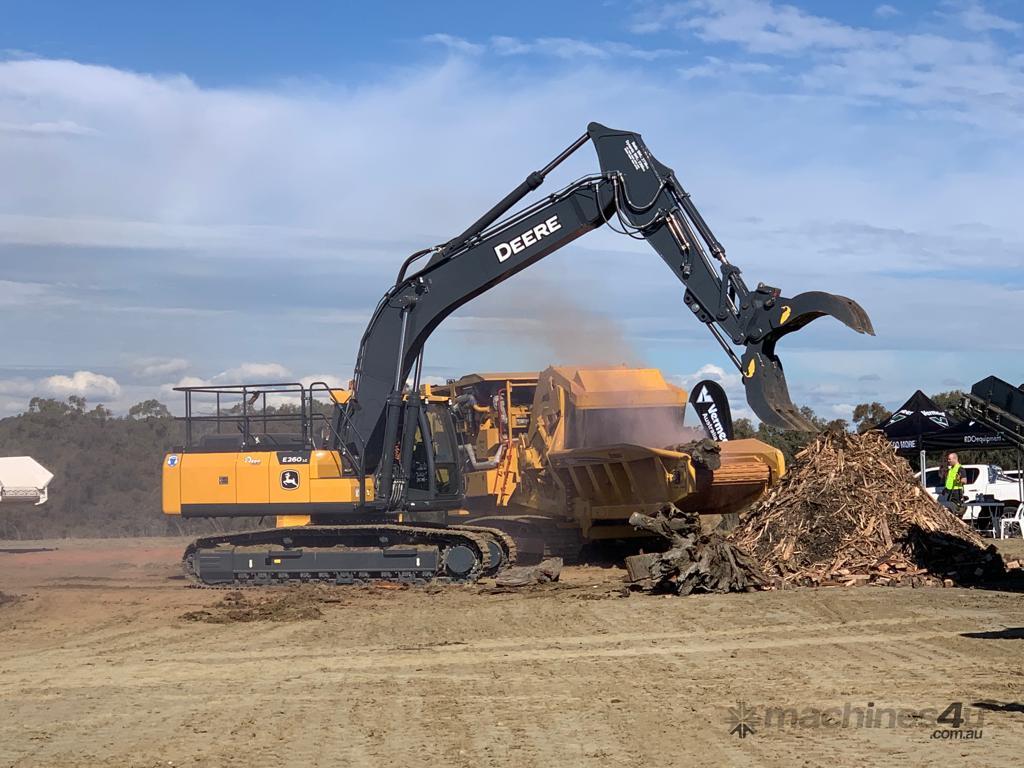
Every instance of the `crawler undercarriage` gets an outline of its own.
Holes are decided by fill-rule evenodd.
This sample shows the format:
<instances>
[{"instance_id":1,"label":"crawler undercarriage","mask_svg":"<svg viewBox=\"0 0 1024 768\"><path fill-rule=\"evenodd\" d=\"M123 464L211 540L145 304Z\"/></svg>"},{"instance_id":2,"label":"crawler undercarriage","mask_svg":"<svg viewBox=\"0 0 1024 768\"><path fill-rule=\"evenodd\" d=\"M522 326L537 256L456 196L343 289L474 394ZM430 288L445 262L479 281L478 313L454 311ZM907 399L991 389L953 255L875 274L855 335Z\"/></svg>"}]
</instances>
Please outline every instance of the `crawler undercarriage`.
<instances>
[{"instance_id":1,"label":"crawler undercarriage","mask_svg":"<svg viewBox=\"0 0 1024 768\"><path fill-rule=\"evenodd\" d=\"M435 581L450 583L472 581L495 572L516 561L516 547L513 538L499 530L472 526L429 527L400 524L354 524L348 525L299 526L203 537L191 543L183 555L183 565L187 576L194 584L204 586L260 586L311 582L346 584L385 581L414 584Z\"/></svg>"}]
</instances>

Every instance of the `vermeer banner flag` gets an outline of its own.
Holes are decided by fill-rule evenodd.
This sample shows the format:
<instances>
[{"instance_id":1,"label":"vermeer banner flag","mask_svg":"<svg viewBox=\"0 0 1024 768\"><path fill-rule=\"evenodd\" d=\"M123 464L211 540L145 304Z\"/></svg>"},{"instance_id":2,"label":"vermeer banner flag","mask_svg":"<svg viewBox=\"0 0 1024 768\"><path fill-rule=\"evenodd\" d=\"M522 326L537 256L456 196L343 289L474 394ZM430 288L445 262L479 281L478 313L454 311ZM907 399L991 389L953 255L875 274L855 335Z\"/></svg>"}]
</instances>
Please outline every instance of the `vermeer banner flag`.
<instances>
[{"instance_id":1,"label":"vermeer banner flag","mask_svg":"<svg viewBox=\"0 0 1024 768\"><path fill-rule=\"evenodd\" d=\"M690 403L694 408L705 430L710 438L717 441L725 441L733 438L733 427L728 399L724 390L718 383L710 380L703 380L693 387L690 393Z\"/></svg>"}]
</instances>

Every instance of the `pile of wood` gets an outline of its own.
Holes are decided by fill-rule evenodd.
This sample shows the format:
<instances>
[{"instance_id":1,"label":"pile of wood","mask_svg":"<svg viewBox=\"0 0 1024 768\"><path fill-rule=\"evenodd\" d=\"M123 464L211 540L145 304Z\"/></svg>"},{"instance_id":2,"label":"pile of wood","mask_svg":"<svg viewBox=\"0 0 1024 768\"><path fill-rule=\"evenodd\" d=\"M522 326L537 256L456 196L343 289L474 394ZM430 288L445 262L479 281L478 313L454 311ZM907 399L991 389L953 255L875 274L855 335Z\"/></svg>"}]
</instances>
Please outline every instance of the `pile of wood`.
<instances>
[{"instance_id":1,"label":"pile of wood","mask_svg":"<svg viewBox=\"0 0 1024 768\"><path fill-rule=\"evenodd\" d=\"M840 432L822 434L798 456L780 483L745 515L731 538L737 545L753 555L776 585L855 585L873 583L882 585L945 586L997 578L1004 574L1004 562L993 546L986 547L981 538L955 515L937 503L921 487L904 460L896 456L889 442L879 433L856 435Z\"/></svg>"},{"instance_id":2,"label":"pile of wood","mask_svg":"<svg viewBox=\"0 0 1024 768\"><path fill-rule=\"evenodd\" d=\"M751 557L718 534L701 534L698 514L683 512L669 503L654 517L636 513L629 518L630 524L660 537L667 542L669 548L663 552L637 555L626 558L627 578L635 588L646 591L667 592L683 595L699 592L734 592L751 591L765 586L767 581L757 564Z\"/></svg>"}]
</instances>

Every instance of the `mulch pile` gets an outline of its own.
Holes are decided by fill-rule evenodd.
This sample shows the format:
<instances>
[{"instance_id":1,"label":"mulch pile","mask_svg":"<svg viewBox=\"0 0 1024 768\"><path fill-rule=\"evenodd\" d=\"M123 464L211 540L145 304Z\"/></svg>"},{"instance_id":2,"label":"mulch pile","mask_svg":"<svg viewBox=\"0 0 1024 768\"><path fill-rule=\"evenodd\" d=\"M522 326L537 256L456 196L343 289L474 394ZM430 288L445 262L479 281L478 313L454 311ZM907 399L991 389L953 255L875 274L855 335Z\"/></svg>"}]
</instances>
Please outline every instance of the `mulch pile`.
<instances>
[{"instance_id":1,"label":"mulch pile","mask_svg":"<svg viewBox=\"0 0 1024 768\"><path fill-rule=\"evenodd\" d=\"M696 512L684 512L669 503L653 516L635 513L629 519L630 524L639 529L643 529L667 542L669 547L666 551L630 556L625 559L627 579L636 590L678 594L735 592L752 591L766 586L768 581L755 560L717 533L701 533L699 517Z\"/></svg>"},{"instance_id":2,"label":"mulch pile","mask_svg":"<svg viewBox=\"0 0 1024 768\"><path fill-rule=\"evenodd\" d=\"M797 585L828 586L866 584L924 586L948 586L998 578L1006 573L1002 557L954 514L935 502L920 486L905 460L896 456L889 442L878 432L861 435L826 432L798 455L786 475L768 495L743 516L740 526L733 532L732 541L754 556L775 586Z\"/></svg>"}]
</instances>

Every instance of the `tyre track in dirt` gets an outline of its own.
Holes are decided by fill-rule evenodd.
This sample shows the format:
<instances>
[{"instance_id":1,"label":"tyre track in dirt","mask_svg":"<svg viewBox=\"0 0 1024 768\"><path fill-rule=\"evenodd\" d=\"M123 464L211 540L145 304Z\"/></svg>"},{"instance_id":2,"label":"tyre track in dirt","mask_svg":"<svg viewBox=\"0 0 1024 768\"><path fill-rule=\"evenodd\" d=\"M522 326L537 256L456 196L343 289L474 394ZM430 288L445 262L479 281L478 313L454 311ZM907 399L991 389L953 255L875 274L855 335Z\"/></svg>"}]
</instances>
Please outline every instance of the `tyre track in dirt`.
<instances>
[{"instance_id":1,"label":"tyre track in dirt","mask_svg":"<svg viewBox=\"0 0 1024 768\"><path fill-rule=\"evenodd\" d=\"M421 673L431 668L447 675L446 669L537 662L556 664L582 660L607 660L623 663L644 657L677 657L777 651L811 653L823 646L831 652L851 653L850 646L893 645L887 652L898 661L909 663L916 658L955 660L962 656L939 645L926 645L923 641L955 638L978 626L966 623L953 627L932 624L925 628L919 621L886 619L834 624L776 626L769 629L701 631L681 641L676 633L639 633L587 636L566 636L547 641L472 640L455 645L427 645L419 648L381 647L360 650L348 649L342 657L327 651L315 653L288 650L300 647L295 626L275 627L263 634L260 644L253 647L239 631L237 641L229 636L211 648L196 631L171 633L142 642L137 631L101 632L99 637L78 639L60 648L35 654L30 662L33 670L41 663L58 672L63 686L87 685L95 678L90 669L74 669L74 661L81 648L103 648L94 659L117 662L129 685L146 686L163 679L167 666L173 666L178 680L204 680L210 667L231 666L236 675L256 674L262 665L287 662L294 670L317 668L335 675L391 673L411 669ZM0 650L0 672L9 680L15 680L20 670ZM157 648L164 652L163 660L146 655Z\"/></svg>"}]
</instances>

